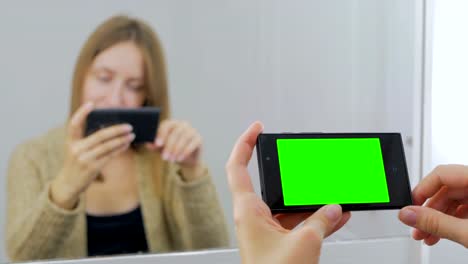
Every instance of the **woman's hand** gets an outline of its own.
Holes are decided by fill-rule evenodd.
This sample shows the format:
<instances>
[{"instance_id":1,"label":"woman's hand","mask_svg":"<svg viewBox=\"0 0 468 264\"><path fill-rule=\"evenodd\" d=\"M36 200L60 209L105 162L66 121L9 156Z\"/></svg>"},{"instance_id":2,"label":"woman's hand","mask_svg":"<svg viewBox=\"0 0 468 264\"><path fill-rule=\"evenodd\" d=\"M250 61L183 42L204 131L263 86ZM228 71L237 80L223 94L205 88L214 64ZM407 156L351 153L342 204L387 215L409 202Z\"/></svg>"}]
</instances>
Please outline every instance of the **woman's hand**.
<instances>
[{"instance_id":1,"label":"woman's hand","mask_svg":"<svg viewBox=\"0 0 468 264\"><path fill-rule=\"evenodd\" d=\"M184 179L191 180L200 177L203 172L203 166L201 160L202 139L200 134L187 121L171 120L164 120L159 126L157 135L155 141L151 144L146 145L151 149L160 151L163 159L164 160L177 163L181 166Z\"/></svg>"},{"instance_id":2,"label":"woman's hand","mask_svg":"<svg viewBox=\"0 0 468 264\"><path fill-rule=\"evenodd\" d=\"M247 167L252 155L256 140L263 127L262 123L253 123L236 142L226 165L228 181L232 195L234 211L234 219L242 263L318 263L323 239L341 228L350 218L350 212L343 213L340 205L326 205L313 214L309 213L287 214L273 216L267 205L255 193ZM303 221L303 225L292 230Z\"/></svg>"},{"instance_id":3,"label":"woman's hand","mask_svg":"<svg viewBox=\"0 0 468 264\"><path fill-rule=\"evenodd\" d=\"M51 200L59 206L65 209L71 209L75 207L78 200L79 195L84 192L97 176L105 164L113 157L127 150L135 136L132 132L132 127L126 124L107 127L96 132L87 137L84 137L84 130L86 118L93 109L92 103L87 103L79 108L71 118L67 128L67 135L65 145L65 158L63 166L59 174L52 183L50 192Z\"/></svg>"},{"instance_id":4,"label":"woman's hand","mask_svg":"<svg viewBox=\"0 0 468 264\"><path fill-rule=\"evenodd\" d=\"M402 209L399 214L400 220L407 225L415 228L412 235L415 240L423 240L428 245L434 245L442 238L448 239L460 244L468 248L468 167L463 165L442 165L437 167L417 185L413 191L413 199L416 206L408 206Z\"/></svg>"}]
</instances>

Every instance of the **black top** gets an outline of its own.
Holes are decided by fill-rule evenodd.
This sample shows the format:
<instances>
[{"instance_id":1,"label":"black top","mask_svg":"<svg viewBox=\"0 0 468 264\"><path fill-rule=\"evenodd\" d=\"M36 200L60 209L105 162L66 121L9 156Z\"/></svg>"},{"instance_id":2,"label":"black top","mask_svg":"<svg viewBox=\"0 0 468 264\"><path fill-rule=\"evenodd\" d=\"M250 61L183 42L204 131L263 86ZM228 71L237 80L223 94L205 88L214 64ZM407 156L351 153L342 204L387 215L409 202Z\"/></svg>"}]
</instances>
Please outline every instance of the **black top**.
<instances>
[{"instance_id":1,"label":"black top","mask_svg":"<svg viewBox=\"0 0 468 264\"><path fill-rule=\"evenodd\" d=\"M148 248L144 230L143 222L140 207L138 207L130 212L118 215L104 216L95 216L87 214L87 230L88 252L88 256L99 256L119 254L128 254L142 252L148 252Z\"/></svg>"}]
</instances>

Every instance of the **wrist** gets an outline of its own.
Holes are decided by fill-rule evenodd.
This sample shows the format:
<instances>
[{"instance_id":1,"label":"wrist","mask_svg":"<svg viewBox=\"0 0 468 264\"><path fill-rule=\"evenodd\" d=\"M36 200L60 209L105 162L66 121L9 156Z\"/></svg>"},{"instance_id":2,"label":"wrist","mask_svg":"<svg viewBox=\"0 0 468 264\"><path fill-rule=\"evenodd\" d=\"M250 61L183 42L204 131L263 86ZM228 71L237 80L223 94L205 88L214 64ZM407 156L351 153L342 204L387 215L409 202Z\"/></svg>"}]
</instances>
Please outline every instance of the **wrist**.
<instances>
[{"instance_id":1,"label":"wrist","mask_svg":"<svg viewBox=\"0 0 468 264\"><path fill-rule=\"evenodd\" d=\"M186 166L181 166L180 170L182 179L185 181L192 181L201 178L205 173L205 166L200 162L193 166L188 167Z\"/></svg>"},{"instance_id":2,"label":"wrist","mask_svg":"<svg viewBox=\"0 0 468 264\"><path fill-rule=\"evenodd\" d=\"M67 210L71 210L77 207L78 199L78 195L70 189L69 185L63 182L60 176L53 180L50 186L49 195L50 200L56 205L61 208Z\"/></svg>"}]
</instances>

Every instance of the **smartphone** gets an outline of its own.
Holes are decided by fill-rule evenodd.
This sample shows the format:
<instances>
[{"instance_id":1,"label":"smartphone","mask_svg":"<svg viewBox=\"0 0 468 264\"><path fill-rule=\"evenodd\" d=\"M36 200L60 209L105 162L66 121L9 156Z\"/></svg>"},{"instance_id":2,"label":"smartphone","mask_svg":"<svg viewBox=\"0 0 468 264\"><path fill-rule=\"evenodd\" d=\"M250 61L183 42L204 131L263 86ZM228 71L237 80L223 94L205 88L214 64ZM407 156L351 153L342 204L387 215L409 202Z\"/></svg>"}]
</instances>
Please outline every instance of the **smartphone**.
<instances>
[{"instance_id":1,"label":"smartphone","mask_svg":"<svg viewBox=\"0 0 468 264\"><path fill-rule=\"evenodd\" d=\"M397 133L289 133L271 134L263 133L258 136L256 146L262 197L273 213L280 213L314 211L327 204L340 204L345 211L356 210L367 210L398 209L412 204L411 191L401 134Z\"/></svg>"},{"instance_id":2,"label":"smartphone","mask_svg":"<svg viewBox=\"0 0 468 264\"><path fill-rule=\"evenodd\" d=\"M118 124L130 124L133 128L133 133L135 134L135 138L132 144L139 144L147 142L153 142L155 138L158 126L160 114L160 108L152 107L143 107L139 108L117 108L95 109L87 116L85 132L85 137L103 128Z\"/></svg>"}]
</instances>

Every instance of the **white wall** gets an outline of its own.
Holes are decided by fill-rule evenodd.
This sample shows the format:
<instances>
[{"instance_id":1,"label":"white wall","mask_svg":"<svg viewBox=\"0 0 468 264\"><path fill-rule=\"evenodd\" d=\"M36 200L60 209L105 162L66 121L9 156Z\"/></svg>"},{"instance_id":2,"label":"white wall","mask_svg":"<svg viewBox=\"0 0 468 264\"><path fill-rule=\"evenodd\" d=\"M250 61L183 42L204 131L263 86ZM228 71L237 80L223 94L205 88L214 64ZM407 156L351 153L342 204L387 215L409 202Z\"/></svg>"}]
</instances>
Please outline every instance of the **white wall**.
<instances>
[{"instance_id":1,"label":"white wall","mask_svg":"<svg viewBox=\"0 0 468 264\"><path fill-rule=\"evenodd\" d=\"M36 2L26 1L2 2L0 10L0 75L4 93L0 100L0 120L7 120L0 142L0 171L5 172L8 157L14 145L63 121L67 113L71 72L80 46L98 23L116 12L123 12L138 16L150 22L158 32L167 51L172 101L175 117L190 120L204 136L206 145L205 157L212 170L230 226L233 227L230 197L225 179L224 165L235 138L254 120L262 120L268 132L295 131L402 131L406 141L406 150L412 181L418 181L419 148L413 149L411 142L418 141L419 131L414 129L419 113L414 104L417 87L418 49L417 40L420 33L421 1L325 0L321 1L299 0L290 1L268 0L139 1L82 1L70 3L56 0ZM350 253L348 261L359 263L374 263L371 258L362 258L359 252L370 250L381 253L393 249L401 254L400 263L415 263L419 254L416 246L402 247L400 242L408 237L408 229L398 222L395 211L354 213L352 221L328 241L349 241L337 243L335 249ZM255 156L250 168L255 181L258 177ZM5 196L0 198L0 211L5 212ZM332 264L334 254L330 253L328 259ZM0 182L4 186L5 173Z\"/></svg>"},{"instance_id":2,"label":"white wall","mask_svg":"<svg viewBox=\"0 0 468 264\"><path fill-rule=\"evenodd\" d=\"M466 13L468 9L468 2L462 1L431 0L428 5L429 11L428 21L431 25L430 37L427 41L432 57L426 62L428 84L426 88L430 107L425 111L425 120L429 131L425 146L425 151L427 158L425 158L425 175L437 165L451 163L468 164L468 157L466 153L468 142L466 138L468 127L464 121L468 113L466 106L466 101L468 97L467 87L468 83L465 63L468 59L468 52L466 48L468 44L468 35L464 33L468 24ZM437 245L432 247L424 246L423 250L426 263L434 264L439 263L466 263L468 256L468 250L462 246L449 241L440 241Z\"/></svg>"}]
</instances>

